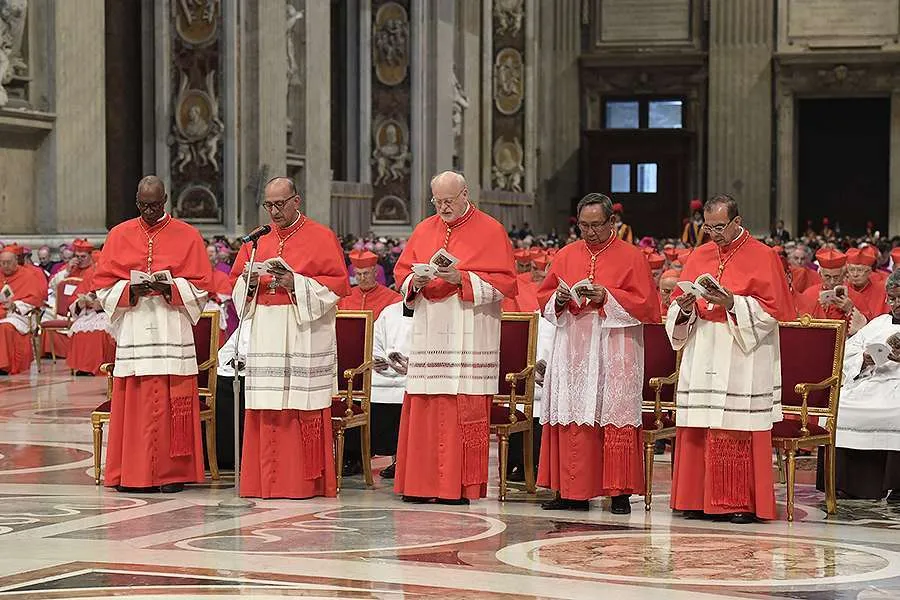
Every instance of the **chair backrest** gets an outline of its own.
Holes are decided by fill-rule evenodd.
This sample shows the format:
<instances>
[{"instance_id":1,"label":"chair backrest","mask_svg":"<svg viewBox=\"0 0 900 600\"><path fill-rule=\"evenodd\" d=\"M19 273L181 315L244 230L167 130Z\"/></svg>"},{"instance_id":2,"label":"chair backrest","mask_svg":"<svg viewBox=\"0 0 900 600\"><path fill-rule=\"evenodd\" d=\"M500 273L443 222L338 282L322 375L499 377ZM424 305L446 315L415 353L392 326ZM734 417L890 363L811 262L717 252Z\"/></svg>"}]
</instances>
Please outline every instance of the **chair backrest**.
<instances>
[{"instance_id":1,"label":"chair backrest","mask_svg":"<svg viewBox=\"0 0 900 600\"><path fill-rule=\"evenodd\" d=\"M539 316L534 312L507 312L502 314L501 327L499 361L499 379L498 396L511 396L512 387L505 379L507 374L520 372L529 366L534 366L536 361L537 328ZM516 394L521 397L523 402L528 402L526 396L530 397L533 403L533 376L528 379L518 381L516 385Z\"/></svg>"},{"instance_id":2,"label":"chair backrest","mask_svg":"<svg viewBox=\"0 0 900 600\"><path fill-rule=\"evenodd\" d=\"M678 370L679 354L673 349L663 324L643 324L644 363L644 377L642 398L645 407L653 409L655 402L655 391L649 384L650 379L654 377L669 377ZM676 385L667 385L662 387L660 394L662 406L668 409L674 407L674 394Z\"/></svg>"},{"instance_id":3,"label":"chair backrest","mask_svg":"<svg viewBox=\"0 0 900 600\"><path fill-rule=\"evenodd\" d=\"M198 385L200 396L208 398L213 408L215 400L216 372L218 358L219 338L220 331L219 324L220 313L216 311L207 311L202 313L198 321L193 327L193 335L198 367Z\"/></svg>"},{"instance_id":4,"label":"chair backrest","mask_svg":"<svg viewBox=\"0 0 900 600\"><path fill-rule=\"evenodd\" d=\"M337 348L338 381L340 389L345 385L344 372L349 369L355 369L367 362L372 360L373 346L373 311L338 310L335 325ZM371 368L354 377L352 383L354 393L358 392L362 395L367 395L371 389Z\"/></svg>"},{"instance_id":5,"label":"chair backrest","mask_svg":"<svg viewBox=\"0 0 900 600\"><path fill-rule=\"evenodd\" d=\"M57 283L55 291L55 311L58 319L65 319L68 314L72 304L77 298L75 291L82 279L78 277L67 277Z\"/></svg>"},{"instance_id":6,"label":"chair backrest","mask_svg":"<svg viewBox=\"0 0 900 600\"><path fill-rule=\"evenodd\" d=\"M785 412L798 414L803 398L795 392L795 386L800 383L818 383L833 376L837 376L837 383L831 389L812 391L807 398L809 414L835 416L841 382L846 331L846 323L842 320L831 320L813 319L806 316L797 321L779 323L782 388L782 405Z\"/></svg>"}]
</instances>

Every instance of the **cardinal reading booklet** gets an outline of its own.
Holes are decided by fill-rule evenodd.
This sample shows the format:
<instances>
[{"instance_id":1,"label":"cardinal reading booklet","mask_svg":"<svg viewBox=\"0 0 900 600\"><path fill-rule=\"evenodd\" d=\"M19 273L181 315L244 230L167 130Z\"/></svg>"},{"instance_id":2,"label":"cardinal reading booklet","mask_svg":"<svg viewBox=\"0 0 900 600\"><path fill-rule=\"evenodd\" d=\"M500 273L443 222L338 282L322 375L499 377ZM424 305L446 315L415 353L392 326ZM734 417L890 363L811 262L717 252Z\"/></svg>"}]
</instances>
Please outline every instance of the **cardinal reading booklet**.
<instances>
[{"instance_id":1,"label":"cardinal reading booklet","mask_svg":"<svg viewBox=\"0 0 900 600\"><path fill-rule=\"evenodd\" d=\"M175 283L169 270L163 270L149 274L143 271L131 270L130 275L130 281L131 285L158 282L166 283L171 285Z\"/></svg>"},{"instance_id":2,"label":"cardinal reading booklet","mask_svg":"<svg viewBox=\"0 0 900 600\"><path fill-rule=\"evenodd\" d=\"M253 268L253 272L262 275L270 275L269 270L275 267L280 267L286 271L290 272L294 272L292 268L280 257L274 257L263 261L254 263Z\"/></svg>"},{"instance_id":3,"label":"cardinal reading booklet","mask_svg":"<svg viewBox=\"0 0 900 600\"><path fill-rule=\"evenodd\" d=\"M6 283L0 291L0 302L7 302L13 298L14 293L11 287Z\"/></svg>"},{"instance_id":4,"label":"cardinal reading booklet","mask_svg":"<svg viewBox=\"0 0 900 600\"><path fill-rule=\"evenodd\" d=\"M847 297L847 288L844 286L837 286L833 289L820 291L819 296L819 302L822 304L834 303Z\"/></svg>"},{"instance_id":5,"label":"cardinal reading booklet","mask_svg":"<svg viewBox=\"0 0 900 600\"><path fill-rule=\"evenodd\" d=\"M713 292L725 293L724 289L714 277L707 273L698 276L695 282L684 281L678 282L678 286L683 292L692 294L697 297L702 297L704 293Z\"/></svg>"}]
</instances>

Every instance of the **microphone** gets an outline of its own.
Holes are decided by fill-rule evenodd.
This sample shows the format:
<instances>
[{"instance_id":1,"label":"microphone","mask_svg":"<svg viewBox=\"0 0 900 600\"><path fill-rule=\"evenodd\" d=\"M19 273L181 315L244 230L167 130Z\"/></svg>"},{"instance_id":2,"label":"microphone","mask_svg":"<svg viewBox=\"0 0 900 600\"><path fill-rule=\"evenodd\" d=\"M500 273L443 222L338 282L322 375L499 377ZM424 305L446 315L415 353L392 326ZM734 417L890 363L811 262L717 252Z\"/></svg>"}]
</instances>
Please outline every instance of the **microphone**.
<instances>
[{"instance_id":1,"label":"microphone","mask_svg":"<svg viewBox=\"0 0 900 600\"><path fill-rule=\"evenodd\" d=\"M271 232L272 229L270 225L262 225L254 230L250 233L240 238L243 243L248 243L255 242L261 237Z\"/></svg>"}]
</instances>

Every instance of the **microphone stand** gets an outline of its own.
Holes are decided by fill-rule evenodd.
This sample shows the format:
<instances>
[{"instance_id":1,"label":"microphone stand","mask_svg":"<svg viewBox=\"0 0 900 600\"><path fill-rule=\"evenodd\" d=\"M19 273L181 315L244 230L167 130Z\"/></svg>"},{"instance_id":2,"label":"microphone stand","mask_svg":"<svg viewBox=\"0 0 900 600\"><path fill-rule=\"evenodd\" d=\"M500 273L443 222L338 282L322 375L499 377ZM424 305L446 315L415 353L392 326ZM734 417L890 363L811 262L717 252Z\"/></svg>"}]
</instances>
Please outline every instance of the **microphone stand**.
<instances>
[{"instance_id":1,"label":"microphone stand","mask_svg":"<svg viewBox=\"0 0 900 600\"><path fill-rule=\"evenodd\" d=\"M239 357L241 334L246 316L249 300L246 292L250 289L250 278L252 274L257 250L258 238L251 239L252 248L245 280L245 295L241 307L238 326L235 335L236 341L232 361L234 369L233 392L233 400L234 436L233 440L234 448L234 485L235 495L230 499L221 501L217 504L220 508L233 509L247 509L255 506L255 502L240 496L240 453L241 447L240 414L240 378Z\"/></svg>"}]
</instances>

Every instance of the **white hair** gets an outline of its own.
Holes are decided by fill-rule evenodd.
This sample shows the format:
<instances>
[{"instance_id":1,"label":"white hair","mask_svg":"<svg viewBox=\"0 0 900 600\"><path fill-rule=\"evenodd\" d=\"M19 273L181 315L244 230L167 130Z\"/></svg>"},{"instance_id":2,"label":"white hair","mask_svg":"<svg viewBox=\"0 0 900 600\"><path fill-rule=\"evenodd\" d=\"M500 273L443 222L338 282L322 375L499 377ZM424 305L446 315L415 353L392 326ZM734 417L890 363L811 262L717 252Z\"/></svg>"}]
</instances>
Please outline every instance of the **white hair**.
<instances>
[{"instance_id":1,"label":"white hair","mask_svg":"<svg viewBox=\"0 0 900 600\"><path fill-rule=\"evenodd\" d=\"M446 179L450 179L460 184L461 188L467 186L466 178L460 173L451 170L447 170L439 173L432 177L430 184L431 187L440 180Z\"/></svg>"}]
</instances>

